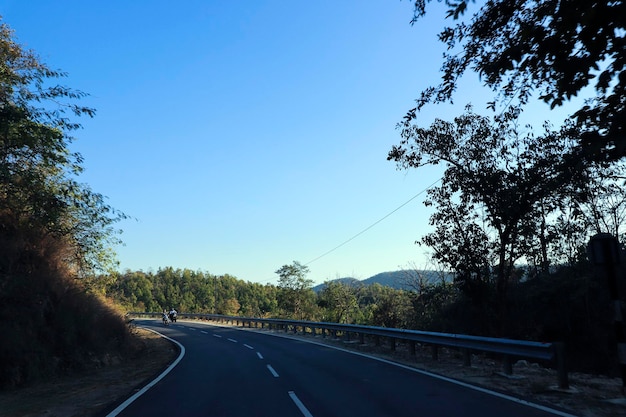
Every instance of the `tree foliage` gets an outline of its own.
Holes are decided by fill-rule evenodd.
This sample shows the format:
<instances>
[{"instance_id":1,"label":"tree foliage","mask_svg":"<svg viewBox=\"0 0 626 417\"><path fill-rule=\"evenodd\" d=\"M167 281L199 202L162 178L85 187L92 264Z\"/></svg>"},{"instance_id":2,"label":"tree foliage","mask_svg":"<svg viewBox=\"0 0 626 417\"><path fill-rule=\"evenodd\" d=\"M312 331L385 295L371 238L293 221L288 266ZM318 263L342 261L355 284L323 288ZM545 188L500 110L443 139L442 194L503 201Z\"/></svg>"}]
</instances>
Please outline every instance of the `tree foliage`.
<instances>
[{"instance_id":1,"label":"tree foliage","mask_svg":"<svg viewBox=\"0 0 626 417\"><path fill-rule=\"evenodd\" d=\"M98 292L107 283L90 280L94 272L113 265L114 258L111 246L117 242L112 224L124 217L105 204L104 198L76 180L82 169L82 157L70 150L71 133L81 126L73 120L81 116L93 116L95 110L75 103L86 94L56 83L66 75L43 64L34 52L22 48L15 40L12 30L0 20L0 332L3 336L0 343L0 387L20 386L41 378L91 367L104 357L121 359L132 350L131 335L121 315L101 298Z\"/></svg>"},{"instance_id":2,"label":"tree foliage","mask_svg":"<svg viewBox=\"0 0 626 417\"><path fill-rule=\"evenodd\" d=\"M620 230L624 214L623 193L616 183L620 176L621 165L573 168L561 157L575 147L578 130L571 123L556 131L546 124L541 135L535 135L529 125L521 129L517 123L518 109L514 107L493 119L476 115L469 106L466 113L450 122L437 119L428 129L413 125L402 127L402 143L392 148L388 158L396 161L400 168L413 168L442 163L446 168L440 185L429 190L425 204L436 208L429 221L435 229L419 241L432 249L435 260L455 272L459 287L477 304L487 308L494 303L494 317L504 317L508 290L511 284L549 272L549 268L562 263L566 259L558 251L565 246L580 248L588 232L594 228ZM601 190L612 191L612 199L598 195ZM592 204L602 199L607 200L604 205ZM570 261L578 261L570 254Z\"/></svg>"},{"instance_id":3,"label":"tree foliage","mask_svg":"<svg viewBox=\"0 0 626 417\"><path fill-rule=\"evenodd\" d=\"M216 304L218 314L271 318L292 318L313 321L325 321L453 333L495 336L493 308L477 303L461 291L459 286L445 280L429 281L412 291L400 290L378 284L366 285L329 280L318 293L306 292L309 302L297 318L283 304L283 289L275 285L245 282L227 274L218 276L206 272L168 268L155 272L127 271L114 280L108 280L107 294L130 311L148 311L157 312L174 306L180 313L213 313ZM583 262L551 269L548 276L527 280L513 286L508 294L507 325L505 336L523 340L568 341L568 354L577 368L604 371L611 360L606 348L610 334L609 295L595 276L591 275Z\"/></svg>"},{"instance_id":4,"label":"tree foliage","mask_svg":"<svg viewBox=\"0 0 626 417\"><path fill-rule=\"evenodd\" d=\"M359 287L352 285L346 284L336 281L326 281L323 288L320 292L319 291L317 305L324 309L326 313L323 318L324 321L328 321L340 323L350 323L355 321L358 317L358 301Z\"/></svg>"},{"instance_id":5,"label":"tree foliage","mask_svg":"<svg viewBox=\"0 0 626 417\"><path fill-rule=\"evenodd\" d=\"M301 319L306 316L308 311L310 313L314 305L314 294L312 290L313 280L305 278L309 271L308 267L299 263L298 261L294 261L291 265L284 265L274 273L279 274L279 281L278 286L280 290L279 306L287 313L293 317Z\"/></svg>"},{"instance_id":6,"label":"tree foliage","mask_svg":"<svg viewBox=\"0 0 626 417\"><path fill-rule=\"evenodd\" d=\"M79 116L94 116L94 109L74 103L86 94L55 83L67 74L51 69L40 61L34 52L22 48L14 39L13 31L5 24L0 23L0 239L10 246L20 240L29 239L27 246L36 247L33 236L43 240L52 239L65 245L64 262L71 264L74 270L84 276L92 272L112 265L114 258L111 246L118 242L113 224L125 216L106 204L102 195L94 192L86 185L78 182L77 177L83 170L81 154L71 152L70 145L73 140L71 133L81 127L72 118ZM20 259L11 258L5 267L9 268Z\"/></svg>"},{"instance_id":7,"label":"tree foliage","mask_svg":"<svg viewBox=\"0 0 626 417\"><path fill-rule=\"evenodd\" d=\"M438 37L448 48L442 67L442 83L424 90L417 101L417 106L406 114L404 123L410 123L423 106L431 102L443 102L452 100L458 81L462 75L471 70L479 74L486 85L495 91L498 98L508 103L513 97L519 99L521 104L526 104L535 93L552 108L560 106L590 86L595 93L573 114L581 130L580 143L586 157L592 160L617 160L626 155L626 132L624 126L626 115L626 3L622 1L594 0L503 0L487 1L468 19L461 18L470 8L468 0L445 0L449 7L448 16L456 20L455 26L443 28ZM425 14L428 0L415 0L412 24Z\"/></svg>"}]
</instances>

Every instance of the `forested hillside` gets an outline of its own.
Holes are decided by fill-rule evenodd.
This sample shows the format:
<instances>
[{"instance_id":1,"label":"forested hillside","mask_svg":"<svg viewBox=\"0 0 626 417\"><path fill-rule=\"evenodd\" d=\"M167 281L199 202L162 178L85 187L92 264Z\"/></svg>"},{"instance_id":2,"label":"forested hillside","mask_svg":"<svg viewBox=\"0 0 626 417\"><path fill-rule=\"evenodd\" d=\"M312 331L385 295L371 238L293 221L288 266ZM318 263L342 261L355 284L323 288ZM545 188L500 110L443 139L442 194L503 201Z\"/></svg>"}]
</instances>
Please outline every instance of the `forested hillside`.
<instances>
[{"instance_id":1,"label":"forested hillside","mask_svg":"<svg viewBox=\"0 0 626 417\"><path fill-rule=\"evenodd\" d=\"M312 285L298 286L296 281L307 284L304 274L294 281L276 285L246 282L229 275L216 276L208 273L183 269L163 268L156 272L128 271L112 279L108 278L107 295L129 311L157 312L172 308L189 313L211 313L252 317L280 318L347 323L478 335L497 336L540 341L566 341L573 364L579 369L608 372L615 358L609 310L609 296L605 285L593 272L585 260L579 265L557 268L549 275L521 281L512 285L507 301L509 308L505 321L510 325L502 332L498 325L500 321L493 320L496 293L485 286L481 300L470 297L455 283L447 280L423 281L421 285L406 290L396 289L378 284L365 285L359 282L327 281L318 292L313 291Z\"/></svg>"}]
</instances>

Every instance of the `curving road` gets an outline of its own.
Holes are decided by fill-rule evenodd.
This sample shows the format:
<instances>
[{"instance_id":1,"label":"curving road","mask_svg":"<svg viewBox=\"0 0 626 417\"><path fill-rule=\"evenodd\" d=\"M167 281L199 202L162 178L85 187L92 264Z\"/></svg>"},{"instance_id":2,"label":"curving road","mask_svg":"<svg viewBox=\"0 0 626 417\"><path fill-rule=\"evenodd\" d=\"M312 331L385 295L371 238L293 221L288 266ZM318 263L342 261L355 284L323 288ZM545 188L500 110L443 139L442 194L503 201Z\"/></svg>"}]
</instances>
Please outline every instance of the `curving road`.
<instances>
[{"instance_id":1,"label":"curving road","mask_svg":"<svg viewBox=\"0 0 626 417\"><path fill-rule=\"evenodd\" d=\"M359 417L472 416L543 417L554 416L571 417L571 414L528 403L482 389L474 389L469 386L389 362L319 344L236 328L215 326L197 322L181 322L165 327L155 320L136 320L138 325L154 329L183 345L184 355L170 371L147 390L110 413L107 417L164 416L250 417L261 416L284 417Z\"/></svg>"}]
</instances>

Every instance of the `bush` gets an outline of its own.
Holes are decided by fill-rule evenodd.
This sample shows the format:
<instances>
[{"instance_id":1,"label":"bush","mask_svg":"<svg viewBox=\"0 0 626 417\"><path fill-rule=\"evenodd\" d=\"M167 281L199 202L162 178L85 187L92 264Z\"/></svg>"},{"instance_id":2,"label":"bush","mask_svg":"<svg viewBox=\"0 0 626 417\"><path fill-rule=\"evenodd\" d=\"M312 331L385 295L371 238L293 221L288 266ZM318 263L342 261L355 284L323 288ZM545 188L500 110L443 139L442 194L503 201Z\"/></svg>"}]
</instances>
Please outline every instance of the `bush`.
<instances>
[{"instance_id":1,"label":"bush","mask_svg":"<svg viewBox=\"0 0 626 417\"><path fill-rule=\"evenodd\" d=\"M42 238L36 233L25 235L13 231L7 239L6 233L0 241L0 246L5 249L0 267L0 374L0 388L17 387L55 375L64 374L104 364L112 357L122 357L129 347L130 333L122 316L95 294L90 294L78 279L64 267L63 257L65 247L62 241L48 237Z\"/></svg>"}]
</instances>

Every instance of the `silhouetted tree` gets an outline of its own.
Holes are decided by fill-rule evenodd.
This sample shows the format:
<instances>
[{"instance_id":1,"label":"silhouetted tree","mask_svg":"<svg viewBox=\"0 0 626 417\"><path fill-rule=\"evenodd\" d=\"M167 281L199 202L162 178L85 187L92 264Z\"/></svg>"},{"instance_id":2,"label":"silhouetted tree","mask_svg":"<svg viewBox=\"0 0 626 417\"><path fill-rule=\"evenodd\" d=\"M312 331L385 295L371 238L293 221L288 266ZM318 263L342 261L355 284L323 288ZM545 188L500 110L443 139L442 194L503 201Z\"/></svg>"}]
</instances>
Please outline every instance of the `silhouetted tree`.
<instances>
[{"instance_id":1,"label":"silhouetted tree","mask_svg":"<svg viewBox=\"0 0 626 417\"><path fill-rule=\"evenodd\" d=\"M494 284L496 301L500 314L504 311L507 291L510 284L522 278L515 264L520 260L527 261L537 254L535 249L539 248L539 262L544 270L550 265L547 248L553 243L545 225L548 218L560 208L566 196L570 196L589 184L588 170L572 170L560 158L573 147L576 130L570 126L554 132L547 125L542 136L535 136L531 133L520 134L517 124L518 109L512 108L492 120L475 114L468 107L467 112L452 122L437 119L428 129L413 125L403 126L401 146L393 146L388 158L396 161L402 168L419 168L425 165L443 163L446 167L440 186L431 188L425 204L437 207L429 220L435 231L421 238L421 242L432 249L434 258L454 271L461 288L479 303L484 303L489 285Z\"/></svg>"},{"instance_id":2,"label":"silhouetted tree","mask_svg":"<svg viewBox=\"0 0 626 417\"><path fill-rule=\"evenodd\" d=\"M626 132L623 124L626 118L626 2L602 0L501 0L485 2L469 19L461 19L469 9L469 0L445 0L449 7L448 16L457 20L456 24L441 31L438 38L447 45L449 51L444 57L442 83L424 90L417 101L417 106L406 114L404 123L410 123L424 104L451 101L459 78L469 70L476 72L488 87L496 91L496 98L507 104L514 97L523 105L528 103L533 93L554 108L577 95L589 85L595 92L574 115L581 132L580 144L584 152L579 154L593 160L617 160L626 155ZM414 0L413 24L425 14L427 0Z\"/></svg>"}]
</instances>

